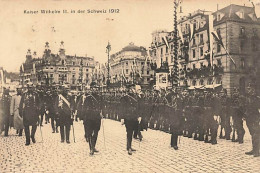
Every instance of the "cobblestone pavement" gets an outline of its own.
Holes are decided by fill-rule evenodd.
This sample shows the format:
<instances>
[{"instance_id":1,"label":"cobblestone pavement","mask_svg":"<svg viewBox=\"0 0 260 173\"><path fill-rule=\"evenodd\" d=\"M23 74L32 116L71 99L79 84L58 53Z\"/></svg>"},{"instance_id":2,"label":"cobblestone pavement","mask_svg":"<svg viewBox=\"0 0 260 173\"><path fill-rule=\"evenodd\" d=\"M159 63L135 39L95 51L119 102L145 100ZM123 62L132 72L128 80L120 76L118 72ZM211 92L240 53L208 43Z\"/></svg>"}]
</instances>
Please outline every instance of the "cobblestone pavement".
<instances>
[{"instance_id":1,"label":"cobblestone pavement","mask_svg":"<svg viewBox=\"0 0 260 173\"><path fill-rule=\"evenodd\" d=\"M110 120L103 120L104 127L106 148L104 144L103 128L100 130L97 144L97 148L100 152L93 156L89 156L89 147L84 138L83 122L74 122L76 138L76 144L72 139L72 130L71 133L71 144L60 143L60 133L51 133L51 129L50 124L45 124L42 128L44 141L41 143L40 129L38 128L36 134L36 143L29 146L25 146L25 137L19 137L15 135L15 130L11 130L9 137L0 136L0 173L11 172L70 172L163 172L258 172L260 169L260 158L245 155L244 152L251 150L251 141L247 130L246 133L244 144L233 143L222 139L218 139L218 145L212 145L182 137L179 146L179 150L176 151L169 146L170 134L154 130L143 131L144 140L140 143L136 140L133 141L133 148L138 150L131 156L128 155L126 149L126 136L125 127L116 121Z\"/></svg>"}]
</instances>

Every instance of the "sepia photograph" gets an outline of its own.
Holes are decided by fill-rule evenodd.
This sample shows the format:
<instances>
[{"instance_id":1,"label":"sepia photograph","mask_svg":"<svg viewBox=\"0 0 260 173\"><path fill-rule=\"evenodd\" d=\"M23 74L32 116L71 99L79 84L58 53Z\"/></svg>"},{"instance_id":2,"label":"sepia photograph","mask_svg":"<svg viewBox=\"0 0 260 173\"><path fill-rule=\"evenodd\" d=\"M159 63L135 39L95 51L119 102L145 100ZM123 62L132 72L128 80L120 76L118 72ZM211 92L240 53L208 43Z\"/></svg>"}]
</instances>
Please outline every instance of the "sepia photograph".
<instances>
[{"instance_id":1,"label":"sepia photograph","mask_svg":"<svg viewBox=\"0 0 260 173\"><path fill-rule=\"evenodd\" d=\"M44 0L0 0L0 173L200 173L255 173L260 171L260 0Z\"/></svg>"}]
</instances>

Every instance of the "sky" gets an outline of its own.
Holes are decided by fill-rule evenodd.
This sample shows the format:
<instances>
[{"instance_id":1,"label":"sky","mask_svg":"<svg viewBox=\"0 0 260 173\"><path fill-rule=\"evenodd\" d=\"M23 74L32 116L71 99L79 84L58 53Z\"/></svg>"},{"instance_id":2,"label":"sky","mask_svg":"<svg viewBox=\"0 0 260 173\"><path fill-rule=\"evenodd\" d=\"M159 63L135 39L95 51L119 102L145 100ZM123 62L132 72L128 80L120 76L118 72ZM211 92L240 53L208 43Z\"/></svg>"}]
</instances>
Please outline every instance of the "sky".
<instances>
[{"instance_id":1,"label":"sky","mask_svg":"<svg viewBox=\"0 0 260 173\"><path fill-rule=\"evenodd\" d=\"M57 54L60 46L60 42L64 40L64 47L66 50L66 54L71 55L95 57L96 60L104 64L107 60L106 47L109 40L111 47L111 54L116 53L131 42L138 46L150 47L152 37L151 33L156 30L165 29L169 31L173 30L173 0L51 0L42 1L38 0L0 0L0 36L1 40L0 45L0 67L3 67L6 71L18 72L21 64L25 61L25 57L28 49L32 49L32 52L36 51L38 56L42 57L45 44L48 40L52 53ZM183 13L179 15L186 15L199 9L210 11L216 11L218 3L219 10L230 4L253 6L249 0L183 0L182 7ZM59 14L41 14L40 10L57 10L62 12ZM255 3L257 17L260 17L260 0L251 0ZM106 10L107 13L87 13L88 10ZM109 13L108 9L119 9L119 13ZM27 14L23 11L38 11L38 14ZM77 13L79 10L85 10L85 13ZM68 13L61 13L66 9ZM75 9L75 13L70 12Z\"/></svg>"}]
</instances>

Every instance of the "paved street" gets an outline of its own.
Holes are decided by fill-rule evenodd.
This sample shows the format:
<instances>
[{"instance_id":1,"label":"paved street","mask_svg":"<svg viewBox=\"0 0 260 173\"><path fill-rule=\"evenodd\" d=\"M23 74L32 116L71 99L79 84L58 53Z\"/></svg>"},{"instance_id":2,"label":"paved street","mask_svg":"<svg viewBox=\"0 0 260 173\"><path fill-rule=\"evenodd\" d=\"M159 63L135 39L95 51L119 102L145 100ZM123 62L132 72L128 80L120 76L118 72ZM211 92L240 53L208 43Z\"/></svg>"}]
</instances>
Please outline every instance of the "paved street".
<instances>
[{"instance_id":1,"label":"paved street","mask_svg":"<svg viewBox=\"0 0 260 173\"><path fill-rule=\"evenodd\" d=\"M71 144L60 143L60 133L52 134L50 124L45 124L42 128L44 141L41 143L40 130L38 127L36 134L36 143L29 146L25 146L25 137L19 137L15 135L15 131L11 129L9 137L0 137L0 173L11 172L97 172L189 172L258 172L260 169L260 158L245 155L244 152L251 150L250 136L246 133L244 144L233 143L230 141L219 139L217 145L205 144L205 143L182 137L181 138L178 152L169 147L170 134L154 130L150 130L143 132L144 140L140 143L136 140L133 141L133 148L138 150L131 156L128 155L126 149L126 136L125 127L121 126L120 122L109 120L104 120L104 125L106 148L104 145L104 138L102 128L101 128L97 144L97 148L100 152L93 156L89 156L89 149L84 137L83 125L82 122L75 122L76 143L73 143L72 132L71 133Z\"/></svg>"}]
</instances>

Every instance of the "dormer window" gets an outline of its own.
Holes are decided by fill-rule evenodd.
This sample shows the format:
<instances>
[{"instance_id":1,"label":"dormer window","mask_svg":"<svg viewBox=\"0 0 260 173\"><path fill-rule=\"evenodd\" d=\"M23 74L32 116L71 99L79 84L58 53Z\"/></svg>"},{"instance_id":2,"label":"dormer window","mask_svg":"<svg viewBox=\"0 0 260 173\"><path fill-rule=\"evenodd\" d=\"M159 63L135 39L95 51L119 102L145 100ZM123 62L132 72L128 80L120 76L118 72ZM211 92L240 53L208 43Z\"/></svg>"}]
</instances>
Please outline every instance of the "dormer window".
<instances>
[{"instance_id":1,"label":"dormer window","mask_svg":"<svg viewBox=\"0 0 260 173\"><path fill-rule=\"evenodd\" d=\"M244 19L244 12L239 12L239 14L238 14L241 19Z\"/></svg>"},{"instance_id":2,"label":"dormer window","mask_svg":"<svg viewBox=\"0 0 260 173\"><path fill-rule=\"evenodd\" d=\"M217 16L217 21L220 21L221 19L221 15L219 13Z\"/></svg>"}]
</instances>

